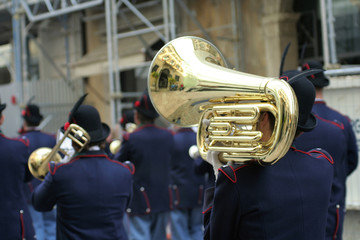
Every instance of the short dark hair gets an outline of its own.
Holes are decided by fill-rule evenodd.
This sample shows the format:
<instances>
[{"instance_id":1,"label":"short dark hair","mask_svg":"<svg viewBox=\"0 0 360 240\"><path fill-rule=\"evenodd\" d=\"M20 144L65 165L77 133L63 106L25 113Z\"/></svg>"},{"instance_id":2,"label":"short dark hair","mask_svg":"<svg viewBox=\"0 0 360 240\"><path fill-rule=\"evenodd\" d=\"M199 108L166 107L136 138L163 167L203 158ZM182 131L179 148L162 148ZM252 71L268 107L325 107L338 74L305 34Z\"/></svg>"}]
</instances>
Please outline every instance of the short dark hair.
<instances>
[{"instance_id":1,"label":"short dark hair","mask_svg":"<svg viewBox=\"0 0 360 240\"><path fill-rule=\"evenodd\" d=\"M155 122L155 118L150 118L144 115L138 111L137 110L138 116L138 120L143 124L151 124Z\"/></svg>"},{"instance_id":2,"label":"short dark hair","mask_svg":"<svg viewBox=\"0 0 360 240\"><path fill-rule=\"evenodd\" d=\"M37 123L33 122L30 122L25 120L27 126L30 127L35 127L39 126L40 122L35 122Z\"/></svg>"}]
</instances>

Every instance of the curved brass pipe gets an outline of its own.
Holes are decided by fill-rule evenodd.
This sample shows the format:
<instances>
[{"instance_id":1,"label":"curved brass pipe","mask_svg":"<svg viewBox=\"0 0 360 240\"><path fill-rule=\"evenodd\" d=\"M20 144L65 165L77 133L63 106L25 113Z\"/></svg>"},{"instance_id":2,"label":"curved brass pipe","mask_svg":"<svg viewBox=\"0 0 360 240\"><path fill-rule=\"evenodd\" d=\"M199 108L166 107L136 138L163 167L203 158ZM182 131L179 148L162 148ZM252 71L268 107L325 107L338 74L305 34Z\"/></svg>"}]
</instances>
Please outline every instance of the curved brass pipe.
<instances>
[{"instance_id":1,"label":"curved brass pipe","mask_svg":"<svg viewBox=\"0 0 360 240\"><path fill-rule=\"evenodd\" d=\"M67 137L71 139L73 143L79 146L79 152L81 152L90 141L90 137L88 133L84 129L79 126L75 124L70 124L68 128L62 137L52 149L45 147L39 148L32 152L28 160L28 167L32 175L39 180L43 181L45 177L49 170L48 168L48 164L50 161L59 162L63 159L59 153L59 152L68 158L72 157L67 155L69 153L60 148L62 144Z\"/></svg>"},{"instance_id":2,"label":"curved brass pipe","mask_svg":"<svg viewBox=\"0 0 360 240\"><path fill-rule=\"evenodd\" d=\"M225 60L219 50L212 43L197 37L182 37L173 40L166 44L157 54L152 62L148 76L148 89L151 100L155 108L161 116L171 123L182 127L186 127L198 125L197 142L201 156L205 159L207 151L219 151L220 160L240 162L256 160L262 163L274 163L286 153L291 145L296 131L298 115L298 106L296 97L290 85L282 80L243 73L227 68ZM273 114L276 120L273 133L269 141L265 143L260 141L262 134L256 127L261 112L267 111ZM203 125L204 118L208 121L209 125Z\"/></svg>"}]
</instances>

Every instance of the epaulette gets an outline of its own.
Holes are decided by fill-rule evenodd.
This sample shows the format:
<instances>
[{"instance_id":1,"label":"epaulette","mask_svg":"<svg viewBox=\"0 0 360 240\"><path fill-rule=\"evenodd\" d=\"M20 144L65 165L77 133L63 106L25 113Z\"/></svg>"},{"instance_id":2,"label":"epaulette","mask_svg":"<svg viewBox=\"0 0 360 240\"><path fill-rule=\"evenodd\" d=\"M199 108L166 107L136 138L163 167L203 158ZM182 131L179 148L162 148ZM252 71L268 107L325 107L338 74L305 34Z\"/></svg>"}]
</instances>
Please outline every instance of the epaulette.
<instances>
[{"instance_id":1,"label":"epaulette","mask_svg":"<svg viewBox=\"0 0 360 240\"><path fill-rule=\"evenodd\" d=\"M29 139L23 136L24 137L19 138L20 141L24 143L28 148L29 144Z\"/></svg>"},{"instance_id":2,"label":"epaulette","mask_svg":"<svg viewBox=\"0 0 360 240\"><path fill-rule=\"evenodd\" d=\"M229 165L225 165L218 169L228 178L228 179L234 183L236 183L237 182L236 171L244 167L248 166L248 164L239 165L235 164L231 164Z\"/></svg>"},{"instance_id":3,"label":"epaulette","mask_svg":"<svg viewBox=\"0 0 360 240\"><path fill-rule=\"evenodd\" d=\"M219 167L219 171L221 171L228 179L234 183L236 183L237 180L234 168L232 166L228 165L225 165L220 168Z\"/></svg>"},{"instance_id":4,"label":"epaulette","mask_svg":"<svg viewBox=\"0 0 360 240\"><path fill-rule=\"evenodd\" d=\"M331 155L325 150L321 148L315 148L317 149L313 149L307 152L313 157L318 158L324 158L328 160L331 164L334 164L334 161Z\"/></svg>"},{"instance_id":5,"label":"epaulette","mask_svg":"<svg viewBox=\"0 0 360 240\"><path fill-rule=\"evenodd\" d=\"M126 161L122 163L124 164L126 168L128 168L131 174L134 175L135 171L135 166L132 162L128 161Z\"/></svg>"},{"instance_id":6,"label":"epaulette","mask_svg":"<svg viewBox=\"0 0 360 240\"><path fill-rule=\"evenodd\" d=\"M129 161L121 162L117 160L111 159L107 156L106 155L106 159L110 161L120 165L126 168L130 171L131 175L134 175L135 171L135 167L133 163Z\"/></svg>"}]
</instances>

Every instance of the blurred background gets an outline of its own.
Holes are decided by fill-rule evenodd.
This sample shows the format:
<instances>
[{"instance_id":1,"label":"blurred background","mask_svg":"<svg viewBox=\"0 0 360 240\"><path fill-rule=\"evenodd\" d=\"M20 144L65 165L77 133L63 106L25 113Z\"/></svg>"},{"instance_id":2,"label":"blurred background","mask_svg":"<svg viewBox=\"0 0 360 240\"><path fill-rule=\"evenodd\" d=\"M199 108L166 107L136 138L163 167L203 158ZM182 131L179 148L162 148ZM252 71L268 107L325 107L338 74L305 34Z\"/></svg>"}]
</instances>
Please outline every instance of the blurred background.
<instances>
[{"instance_id":1,"label":"blurred background","mask_svg":"<svg viewBox=\"0 0 360 240\"><path fill-rule=\"evenodd\" d=\"M360 0L147 0L0 0L0 99L8 105L4 113L6 119L2 131L8 136L16 136L21 123L21 108L30 100L39 105L45 119L40 127L49 132L54 132L66 122L68 114L75 101L85 92L89 93L86 101L99 109L102 119L116 130L122 112L131 108L133 103L147 87L150 62L161 47L172 39L183 36L199 36L213 43L223 54L227 61L228 67L242 72L271 77L278 77L282 55L286 44L291 43L283 70L297 69L304 60L316 59L324 63L325 73L330 78L330 86L325 89L325 99L330 106L349 116L360 147ZM348 179L347 205L348 211L345 223L344 239L359 239L360 209L360 170L358 169ZM168 88L177 84L176 77L159 81L159 88Z\"/></svg>"}]
</instances>

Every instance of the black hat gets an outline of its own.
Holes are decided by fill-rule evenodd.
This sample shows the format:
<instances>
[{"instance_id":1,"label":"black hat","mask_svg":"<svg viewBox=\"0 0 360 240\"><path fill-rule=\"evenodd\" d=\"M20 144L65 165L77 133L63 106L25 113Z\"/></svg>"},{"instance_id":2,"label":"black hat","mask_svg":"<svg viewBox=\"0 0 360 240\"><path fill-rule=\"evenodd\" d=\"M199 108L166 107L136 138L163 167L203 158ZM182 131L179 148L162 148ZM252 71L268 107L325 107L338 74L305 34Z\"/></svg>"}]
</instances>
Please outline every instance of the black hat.
<instances>
[{"instance_id":1,"label":"black hat","mask_svg":"<svg viewBox=\"0 0 360 240\"><path fill-rule=\"evenodd\" d=\"M153 119L157 118L159 116L152 103L147 91L141 96L140 100L136 101L134 104L134 108L140 113L146 117Z\"/></svg>"},{"instance_id":2,"label":"black hat","mask_svg":"<svg viewBox=\"0 0 360 240\"><path fill-rule=\"evenodd\" d=\"M326 78L323 72L324 71L323 67L323 65L318 61L314 60L310 60L302 64L302 70L316 69L320 69L323 70L319 73L308 76L308 79L312 82L315 87L319 87L320 88L325 87L329 85L329 79Z\"/></svg>"},{"instance_id":3,"label":"black hat","mask_svg":"<svg viewBox=\"0 0 360 240\"><path fill-rule=\"evenodd\" d=\"M296 71L297 70L287 71L279 78L285 80L290 84L294 91L296 95L298 103L299 109L299 114L297 130L306 132L310 131L316 127L317 123L317 119L311 111L314 103L315 97L315 89L313 85L306 77L310 74L314 74L321 70L315 71L315 70L303 72Z\"/></svg>"},{"instance_id":4,"label":"black hat","mask_svg":"<svg viewBox=\"0 0 360 240\"><path fill-rule=\"evenodd\" d=\"M0 114L6 107L6 103L3 103L2 105L1 100L0 98Z\"/></svg>"},{"instance_id":5,"label":"black hat","mask_svg":"<svg viewBox=\"0 0 360 240\"><path fill-rule=\"evenodd\" d=\"M26 109L23 109L21 114L24 119L27 123L29 123L33 125L39 125L43 118L42 114L41 116L40 110L38 106L34 104L29 104L24 108Z\"/></svg>"},{"instance_id":6,"label":"black hat","mask_svg":"<svg viewBox=\"0 0 360 240\"><path fill-rule=\"evenodd\" d=\"M134 123L134 111L132 110L128 110L123 113L121 118L119 122L123 129L125 129L125 125L128 123Z\"/></svg>"},{"instance_id":7,"label":"black hat","mask_svg":"<svg viewBox=\"0 0 360 240\"><path fill-rule=\"evenodd\" d=\"M101 122L99 113L95 107L88 105L81 105L85 98L87 94L86 94L79 99L70 113L69 117L69 121L63 126L65 131L71 123L77 124L85 130L89 134L91 139L90 141L91 143L98 142L105 140L109 136L110 132L109 126L105 123Z\"/></svg>"}]
</instances>

